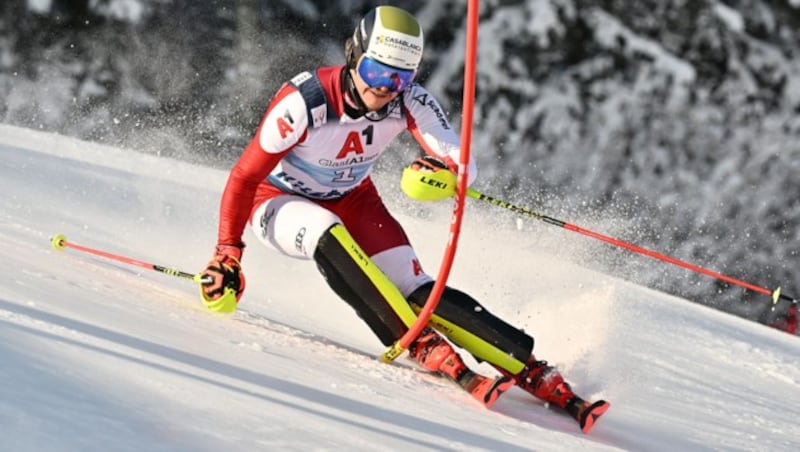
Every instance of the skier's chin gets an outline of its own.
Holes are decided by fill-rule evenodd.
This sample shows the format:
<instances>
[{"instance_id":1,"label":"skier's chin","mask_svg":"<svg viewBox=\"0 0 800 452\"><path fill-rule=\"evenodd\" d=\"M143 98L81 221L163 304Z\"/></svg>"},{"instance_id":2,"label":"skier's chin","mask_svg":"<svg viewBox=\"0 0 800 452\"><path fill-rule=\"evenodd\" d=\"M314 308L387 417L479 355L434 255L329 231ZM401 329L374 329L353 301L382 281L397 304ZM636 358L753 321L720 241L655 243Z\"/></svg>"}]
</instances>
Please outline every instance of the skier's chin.
<instances>
[{"instance_id":1,"label":"skier's chin","mask_svg":"<svg viewBox=\"0 0 800 452\"><path fill-rule=\"evenodd\" d=\"M374 92L370 89L366 89L362 94L362 100L367 108L371 111L377 111L383 108L397 96L397 93L392 93Z\"/></svg>"}]
</instances>

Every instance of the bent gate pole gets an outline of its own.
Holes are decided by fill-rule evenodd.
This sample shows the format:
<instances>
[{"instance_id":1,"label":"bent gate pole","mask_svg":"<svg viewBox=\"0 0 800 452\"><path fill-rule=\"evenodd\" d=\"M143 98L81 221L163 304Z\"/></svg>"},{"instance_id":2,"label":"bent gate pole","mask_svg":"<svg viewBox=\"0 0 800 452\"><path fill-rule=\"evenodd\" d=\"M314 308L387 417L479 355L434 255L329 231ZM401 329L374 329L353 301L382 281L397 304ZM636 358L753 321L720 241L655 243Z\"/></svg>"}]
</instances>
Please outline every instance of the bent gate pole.
<instances>
[{"instance_id":1,"label":"bent gate pole","mask_svg":"<svg viewBox=\"0 0 800 452\"><path fill-rule=\"evenodd\" d=\"M414 325L394 344L385 352L382 358L383 362L391 362L410 346L411 342L416 339L425 327L438 304L445 287L454 259L466 200L472 131L476 77L477 44L479 0L469 0L467 7L466 42L464 76L463 101L459 163L457 179L457 186L454 209L451 222L447 245L434 286Z\"/></svg>"}]
</instances>

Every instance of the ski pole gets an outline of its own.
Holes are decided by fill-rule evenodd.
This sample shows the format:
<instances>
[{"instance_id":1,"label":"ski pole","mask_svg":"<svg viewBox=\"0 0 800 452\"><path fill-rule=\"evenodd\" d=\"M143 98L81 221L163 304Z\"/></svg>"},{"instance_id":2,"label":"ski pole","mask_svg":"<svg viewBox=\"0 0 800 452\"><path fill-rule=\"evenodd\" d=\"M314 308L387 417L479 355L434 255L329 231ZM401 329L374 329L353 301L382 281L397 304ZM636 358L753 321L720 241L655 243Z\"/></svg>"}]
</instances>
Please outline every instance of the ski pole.
<instances>
[{"instance_id":1,"label":"ski pole","mask_svg":"<svg viewBox=\"0 0 800 452\"><path fill-rule=\"evenodd\" d=\"M51 244L54 249L59 250L70 248L87 253L123 263L157 271L165 274L191 280L200 283L205 283L214 281L211 277L203 278L201 274L192 274L175 269L145 262L131 258L84 246L69 242L64 234L58 234L51 238Z\"/></svg>"},{"instance_id":2,"label":"ski pole","mask_svg":"<svg viewBox=\"0 0 800 452\"><path fill-rule=\"evenodd\" d=\"M467 192L467 196L535 219L556 226L594 238L616 246L694 271L756 292L771 296L774 305L780 300L785 300L797 305L799 300L781 293L781 287L773 290L762 287L691 264L669 256L604 235L536 212L524 207L513 204L484 194L476 190L469 188Z\"/></svg>"}]
</instances>

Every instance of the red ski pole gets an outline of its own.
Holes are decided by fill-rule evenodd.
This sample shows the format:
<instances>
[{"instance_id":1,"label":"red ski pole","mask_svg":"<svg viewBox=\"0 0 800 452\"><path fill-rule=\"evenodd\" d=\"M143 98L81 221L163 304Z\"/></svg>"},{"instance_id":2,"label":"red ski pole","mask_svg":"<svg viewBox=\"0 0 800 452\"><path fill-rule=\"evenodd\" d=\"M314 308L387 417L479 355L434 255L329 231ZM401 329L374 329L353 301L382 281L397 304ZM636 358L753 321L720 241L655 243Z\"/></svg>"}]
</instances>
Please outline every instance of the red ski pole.
<instances>
[{"instance_id":1,"label":"red ski pole","mask_svg":"<svg viewBox=\"0 0 800 452\"><path fill-rule=\"evenodd\" d=\"M780 300L785 300L797 305L799 300L781 293L781 287L772 290L695 265L680 260L657 252L610 237L533 211L525 207L518 206L489 196L470 188L467 193L469 197L480 200L541 221L556 226L594 238L616 246L691 270L750 290L771 296L774 305Z\"/></svg>"},{"instance_id":2,"label":"red ski pole","mask_svg":"<svg viewBox=\"0 0 800 452\"><path fill-rule=\"evenodd\" d=\"M169 275L192 280L199 283L211 282L210 276L208 280L203 278L201 274L192 274L175 269L145 262L135 259L88 247L69 242L64 234L58 234L51 238L51 244L55 250L63 250L68 248L131 265L160 272Z\"/></svg>"}]
</instances>

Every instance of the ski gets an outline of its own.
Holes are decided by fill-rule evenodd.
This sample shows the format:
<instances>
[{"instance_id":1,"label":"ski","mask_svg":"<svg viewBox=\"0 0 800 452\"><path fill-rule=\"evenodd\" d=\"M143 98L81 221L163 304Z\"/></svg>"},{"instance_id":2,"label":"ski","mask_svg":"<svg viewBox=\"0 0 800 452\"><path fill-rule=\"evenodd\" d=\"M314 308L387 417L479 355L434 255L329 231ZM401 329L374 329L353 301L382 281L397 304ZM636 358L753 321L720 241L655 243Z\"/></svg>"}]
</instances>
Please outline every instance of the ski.
<instances>
[{"instance_id":1,"label":"ski","mask_svg":"<svg viewBox=\"0 0 800 452\"><path fill-rule=\"evenodd\" d=\"M456 382L475 399L487 408L491 408L501 395L516 385L515 379L509 376L501 376L496 378L486 377L467 368ZM583 433L588 434L596 424L599 419L610 407L610 403L604 400L599 400L595 402L588 402L577 396L573 396L569 401L564 409L578 424Z\"/></svg>"}]
</instances>

